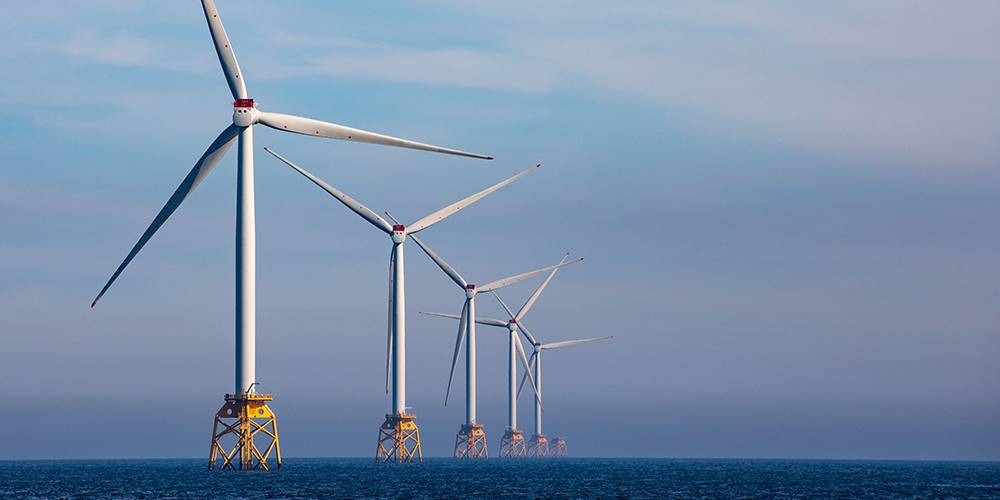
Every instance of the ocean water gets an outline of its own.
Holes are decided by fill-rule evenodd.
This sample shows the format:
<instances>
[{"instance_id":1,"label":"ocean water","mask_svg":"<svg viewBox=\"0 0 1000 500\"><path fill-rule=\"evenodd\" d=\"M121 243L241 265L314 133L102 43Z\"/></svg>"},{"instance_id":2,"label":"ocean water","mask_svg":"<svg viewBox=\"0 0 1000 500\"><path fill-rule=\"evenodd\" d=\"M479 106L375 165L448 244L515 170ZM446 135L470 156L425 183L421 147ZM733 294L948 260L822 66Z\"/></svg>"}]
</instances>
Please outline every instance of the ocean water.
<instances>
[{"instance_id":1,"label":"ocean water","mask_svg":"<svg viewBox=\"0 0 1000 500\"><path fill-rule=\"evenodd\" d=\"M130 460L12 461L0 462L0 498L284 498L365 497L449 498L464 497L673 498L697 497L704 498L1000 498L1000 463L964 462L820 461L804 460L571 459L498 461L463 463L448 459L427 459L423 464L377 465L370 459L288 459L280 472L208 472L205 460Z\"/></svg>"}]
</instances>

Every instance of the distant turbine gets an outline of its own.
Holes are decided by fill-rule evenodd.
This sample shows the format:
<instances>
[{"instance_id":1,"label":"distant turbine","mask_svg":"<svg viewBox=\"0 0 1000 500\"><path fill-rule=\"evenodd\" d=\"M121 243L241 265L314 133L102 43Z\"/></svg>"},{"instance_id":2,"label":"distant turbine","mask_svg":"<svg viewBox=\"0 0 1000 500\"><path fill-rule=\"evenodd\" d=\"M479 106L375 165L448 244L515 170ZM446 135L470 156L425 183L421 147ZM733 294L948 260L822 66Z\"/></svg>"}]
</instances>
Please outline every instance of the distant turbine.
<instances>
[{"instance_id":1,"label":"distant turbine","mask_svg":"<svg viewBox=\"0 0 1000 500\"><path fill-rule=\"evenodd\" d=\"M527 451L523 436L517 425L517 412L516 389L517 383L515 358L519 357L525 369L527 378L531 379L533 390L536 386L518 334L518 321L525 316L537 300L541 293L561 267L583 260L582 258L566 263L569 253L558 264L539 271L550 270L548 276L536 289L518 312L514 319L503 321L496 319L476 316L475 323L507 329L509 345L508 356L508 424L502 439L499 451L499 457L515 457L526 456ZM455 319L460 319L460 337L462 327L465 323L465 308L462 316L430 312L422 313L430 315ZM536 400L540 408L541 404L540 395L535 391ZM456 345L456 358L458 349ZM495 294L495 290L490 290Z\"/></svg>"},{"instance_id":2,"label":"distant turbine","mask_svg":"<svg viewBox=\"0 0 1000 500\"><path fill-rule=\"evenodd\" d=\"M387 379L391 371L392 408L381 428L375 460L403 462L422 459L419 434L414 415L406 413L405 396L405 307L404 284L404 243L406 238L439 222L477 201L537 169L540 165L534 166L488 188L421 218L409 226L399 224L391 225L364 205L266 147L265 150L313 182L372 225L389 235L392 240L392 250L390 256L390 286L387 346ZM391 442L389 448L384 447L385 442Z\"/></svg>"},{"instance_id":3,"label":"distant turbine","mask_svg":"<svg viewBox=\"0 0 1000 500\"><path fill-rule=\"evenodd\" d=\"M488 457L485 432L482 425L478 423L476 411L477 394L476 355L476 329L475 298L478 293L491 292L513 284L582 260L578 259L567 263L564 258L559 264L501 279L479 286L467 282L458 272L421 240L413 236L415 242L463 291L464 301L460 316L437 313L426 313L433 315L459 319L459 326L446 394L445 405L448 399L456 365L460 350L467 332L468 340L466 344L466 419L457 434L453 454L454 458L475 459ZM516 339L516 347L526 370L529 368L523 348Z\"/></svg>"},{"instance_id":4,"label":"distant turbine","mask_svg":"<svg viewBox=\"0 0 1000 500\"><path fill-rule=\"evenodd\" d=\"M92 302L91 308L97 303L147 242L210 172L238 137L237 215L236 236L236 345L234 394L226 396L226 402L217 414L216 429L220 425L219 417L246 420L248 415L270 415L265 424L273 427L273 443L262 455L245 436L248 431L235 432L231 429L250 429L249 424L232 427L223 424L224 432L214 436L209 468L215 467L216 452L221 451L224 461L220 468L268 468L267 459L272 446L276 454L278 467L281 463L274 417L266 402L271 400L271 395L255 394L255 234L253 144L253 126L259 123L278 130L314 136L400 147L486 159L493 157L407 140L327 122L291 115L259 111L248 94L236 57L213 0L202 0L202 5L223 71L234 99L232 123L221 132L197 162ZM239 463L234 463L235 456L224 450L218 439L229 435L236 437L239 454Z\"/></svg>"},{"instance_id":5,"label":"distant turbine","mask_svg":"<svg viewBox=\"0 0 1000 500\"><path fill-rule=\"evenodd\" d=\"M536 397L534 434L529 444L529 455L538 457L549 455L548 438L542 432L542 410L537 398L542 398L541 357L541 351L545 350L562 348L580 344L613 338L613 336L608 336L575 340L560 341L544 344L540 343L523 322L518 321L520 330L532 344L534 351L528 363L534 371L534 380ZM494 293L503 308L514 321L517 317L500 297ZM523 379L518 390L518 396L525 385ZM565 441L562 437L556 439L562 442L565 448Z\"/></svg>"}]
</instances>

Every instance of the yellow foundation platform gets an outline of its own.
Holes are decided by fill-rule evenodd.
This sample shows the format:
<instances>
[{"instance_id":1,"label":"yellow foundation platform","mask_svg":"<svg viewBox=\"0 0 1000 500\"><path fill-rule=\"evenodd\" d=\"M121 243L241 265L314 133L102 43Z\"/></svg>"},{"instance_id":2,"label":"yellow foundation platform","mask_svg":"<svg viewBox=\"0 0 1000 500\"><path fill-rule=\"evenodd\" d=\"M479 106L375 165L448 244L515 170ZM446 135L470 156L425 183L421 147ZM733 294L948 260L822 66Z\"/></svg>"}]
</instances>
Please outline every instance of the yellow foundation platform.
<instances>
[{"instance_id":1,"label":"yellow foundation platform","mask_svg":"<svg viewBox=\"0 0 1000 500\"><path fill-rule=\"evenodd\" d=\"M502 438L498 455L502 458L514 458L527 456L527 448L522 431L518 430L507 429Z\"/></svg>"},{"instance_id":2,"label":"yellow foundation platform","mask_svg":"<svg viewBox=\"0 0 1000 500\"><path fill-rule=\"evenodd\" d=\"M215 415L209 463L209 470L226 470L230 469L247 470L270 470L281 466L281 454L275 415L267 403L273 399L271 394L255 394L237 395L227 394L223 405ZM269 463L273 453L274 464Z\"/></svg>"},{"instance_id":3,"label":"yellow foundation platform","mask_svg":"<svg viewBox=\"0 0 1000 500\"><path fill-rule=\"evenodd\" d=\"M379 431L375 457L376 462L383 463L393 463L422 462L422 450L419 429L415 421L415 415L409 414L387 415Z\"/></svg>"},{"instance_id":4,"label":"yellow foundation platform","mask_svg":"<svg viewBox=\"0 0 1000 500\"><path fill-rule=\"evenodd\" d=\"M528 446L528 456L533 457L545 457L549 456L549 445L547 436L543 435L533 435L530 440Z\"/></svg>"},{"instance_id":5,"label":"yellow foundation platform","mask_svg":"<svg viewBox=\"0 0 1000 500\"><path fill-rule=\"evenodd\" d=\"M567 457L567 449L566 442L565 438L561 437L556 437L554 442L554 446L551 452L551 457Z\"/></svg>"},{"instance_id":6,"label":"yellow foundation platform","mask_svg":"<svg viewBox=\"0 0 1000 500\"><path fill-rule=\"evenodd\" d=\"M454 451L454 458L465 459L484 459L488 458L488 453L486 441L486 435L483 426L478 424L463 424L456 436Z\"/></svg>"}]
</instances>

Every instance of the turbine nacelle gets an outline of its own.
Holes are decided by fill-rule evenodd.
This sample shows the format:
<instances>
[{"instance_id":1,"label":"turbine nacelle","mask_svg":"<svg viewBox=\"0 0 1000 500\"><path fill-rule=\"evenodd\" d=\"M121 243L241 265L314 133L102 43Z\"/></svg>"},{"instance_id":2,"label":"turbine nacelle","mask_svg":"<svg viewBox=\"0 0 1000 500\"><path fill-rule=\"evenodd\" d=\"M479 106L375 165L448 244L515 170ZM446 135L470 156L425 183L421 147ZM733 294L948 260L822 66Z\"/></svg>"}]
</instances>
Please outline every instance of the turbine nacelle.
<instances>
[{"instance_id":1,"label":"turbine nacelle","mask_svg":"<svg viewBox=\"0 0 1000 500\"><path fill-rule=\"evenodd\" d=\"M393 242L397 244L401 244L405 240L406 236L405 226L401 224L396 224L392 226L392 230L391 237Z\"/></svg>"},{"instance_id":2,"label":"turbine nacelle","mask_svg":"<svg viewBox=\"0 0 1000 500\"><path fill-rule=\"evenodd\" d=\"M252 98L245 99L236 99L233 104L234 109L233 116L233 124L239 127L246 128L259 122L259 116Z\"/></svg>"},{"instance_id":3,"label":"turbine nacelle","mask_svg":"<svg viewBox=\"0 0 1000 500\"><path fill-rule=\"evenodd\" d=\"M466 297L470 299L474 297L477 293L475 284L467 284L465 288Z\"/></svg>"}]
</instances>

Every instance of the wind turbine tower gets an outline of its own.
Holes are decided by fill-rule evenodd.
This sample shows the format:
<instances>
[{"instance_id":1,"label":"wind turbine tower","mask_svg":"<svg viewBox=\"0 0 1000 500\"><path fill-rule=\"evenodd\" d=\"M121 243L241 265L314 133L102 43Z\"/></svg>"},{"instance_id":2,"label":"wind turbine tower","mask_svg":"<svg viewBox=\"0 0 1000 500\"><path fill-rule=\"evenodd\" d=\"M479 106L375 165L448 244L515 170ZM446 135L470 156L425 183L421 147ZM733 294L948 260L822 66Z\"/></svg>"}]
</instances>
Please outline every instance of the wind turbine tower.
<instances>
[{"instance_id":1,"label":"wind turbine tower","mask_svg":"<svg viewBox=\"0 0 1000 500\"><path fill-rule=\"evenodd\" d=\"M548 439L542 432L542 408L540 402L542 395L541 360L541 351L562 348L602 340L612 339L613 336L561 341L544 344L539 342L522 321L518 323L519 329L533 345L533 353L529 361L529 365L534 372L533 382L536 395L535 408L534 432L528 444L528 456L541 457L550 456L550 449ZM516 320L517 317L497 294L494 295L512 320ZM556 441L562 441L561 446L564 454L566 448L565 439L560 437ZM518 393L523 389L526 378L521 383Z\"/></svg>"},{"instance_id":2,"label":"wind turbine tower","mask_svg":"<svg viewBox=\"0 0 1000 500\"><path fill-rule=\"evenodd\" d=\"M531 383L531 387L535 389L536 385L530 368L526 362L524 350L518 332L518 324L533 306L543 291L561 267L583 260L582 258L567 262L568 254L558 264L539 271L549 270L548 276L539 285L518 312L508 321L479 316L474 321L479 324L502 328L508 330L508 424L501 441L498 455L503 458L523 457L528 455L523 433L517 426L517 388L516 358L520 357L522 364L526 366L526 377ZM460 316L441 313L428 312L424 314L455 319L460 319ZM541 401L539 393L535 392L536 403L541 407Z\"/></svg>"},{"instance_id":3,"label":"wind turbine tower","mask_svg":"<svg viewBox=\"0 0 1000 500\"><path fill-rule=\"evenodd\" d=\"M405 402L405 319L404 270L404 243L408 236L415 239L414 234L439 222L495 191L536 170L538 166L532 167L477 193L430 214L407 226L397 223L391 224L359 202L273 151L265 148L271 154L310 180L375 227L390 236L392 243L389 268L390 286L387 344L387 387L391 379L392 399L391 413L387 414L379 432L376 448L376 462L401 462L422 461L422 450L419 431L414 414L408 412Z\"/></svg>"},{"instance_id":4,"label":"wind turbine tower","mask_svg":"<svg viewBox=\"0 0 1000 500\"><path fill-rule=\"evenodd\" d=\"M256 392L255 309L255 214L254 193L253 126L258 123L277 130L313 136L408 148L485 159L492 157L406 140L336 124L297 116L257 110L254 99L250 98L232 46L224 28L214 0L202 0L202 5L215 48L234 101L232 121L216 138L197 162L142 235L91 304L95 305L149 240L211 171L233 144L238 141L235 305L235 385L233 393L225 395L223 404L215 417L209 461L209 469L270 469L269 460L273 455L276 467L282 465L275 414L268 405L273 395Z\"/></svg>"},{"instance_id":5,"label":"wind turbine tower","mask_svg":"<svg viewBox=\"0 0 1000 500\"><path fill-rule=\"evenodd\" d=\"M465 421L457 433L453 453L454 458L469 459L488 459L488 450L484 428L477 420L476 322L475 299L478 293L493 292L499 289L576 262L582 259L568 263L564 260L558 264L494 281L480 286L468 282L451 266L422 241L414 236L414 240L418 245L464 293L464 301L460 316L435 313L429 314L459 319L459 324L445 401L447 403L458 357L464 341L466 348L466 394ZM527 360L521 347L521 360L528 371Z\"/></svg>"}]
</instances>

